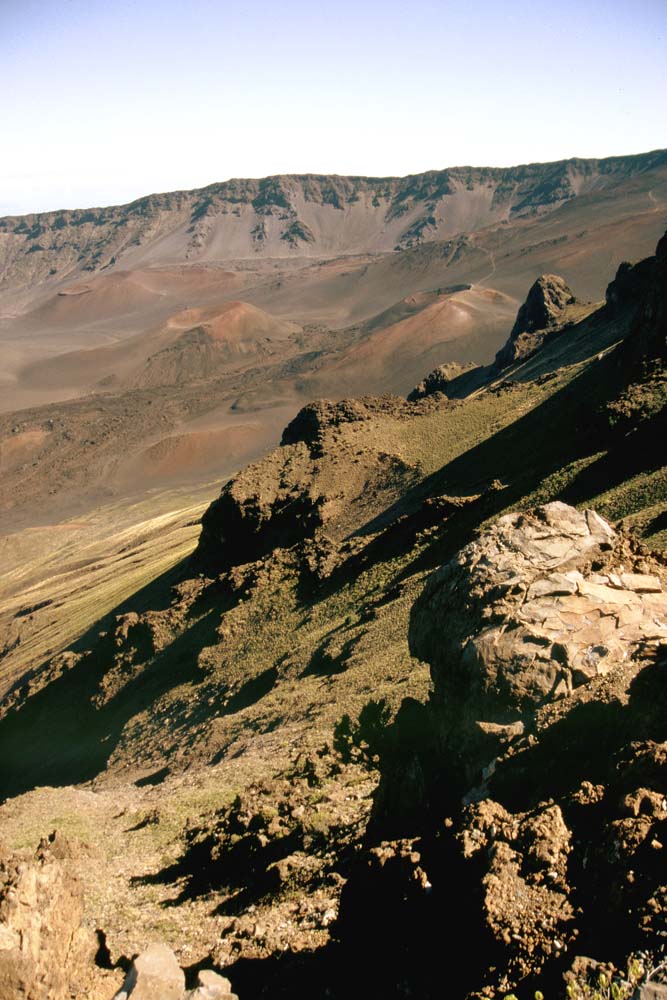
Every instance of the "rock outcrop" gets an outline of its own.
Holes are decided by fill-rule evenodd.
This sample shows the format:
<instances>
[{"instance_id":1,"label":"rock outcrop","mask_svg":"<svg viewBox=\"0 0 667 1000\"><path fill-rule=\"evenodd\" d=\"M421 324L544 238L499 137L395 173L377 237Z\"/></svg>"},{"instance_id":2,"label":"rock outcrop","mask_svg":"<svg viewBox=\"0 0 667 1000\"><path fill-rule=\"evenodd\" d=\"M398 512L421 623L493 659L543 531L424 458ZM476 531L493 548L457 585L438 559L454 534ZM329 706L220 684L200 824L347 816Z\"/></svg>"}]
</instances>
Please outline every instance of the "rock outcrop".
<instances>
[{"instance_id":1,"label":"rock outcrop","mask_svg":"<svg viewBox=\"0 0 667 1000\"><path fill-rule=\"evenodd\" d=\"M508 723L620 665L641 648L667 641L667 588L657 572L634 572L624 563L618 534L593 511L582 512L556 501L527 514L509 514L500 518L431 577L413 612L410 639L412 653L431 664L437 697L463 702L475 718L498 723Z\"/></svg>"},{"instance_id":2,"label":"rock outcrop","mask_svg":"<svg viewBox=\"0 0 667 1000\"><path fill-rule=\"evenodd\" d=\"M429 373L408 395L408 401L412 402L437 393L447 394L447 389L450 383L459 376L475 367L472 363L465 365L454 362L439 366Z\"/></svg>"},{"instance_id":3,"label":"rock outcrop","mask_svg":"<svg viewBox=\"0 0 667 1000\"><path fill-rule=\"evenodd\" d=\"M110 983L118 971L103 963L98 968L100 937L85 925L83 889L79 880L70 870L69 862L80 855L81 846L56 833L43 840L35 854L24 851L0 856L0 997L5 1000L69 1000L73 997L100 1000L111 995ZM237 1000L228 980L212 970L200 970L196 988L186 991L186 979L173 951L164 943L154 942L134 959L114 1000Z\"/></svg>"},{"instance_id":4,"label":"rock outcrop","mask_svg":"<svg viewBox=\"0 0 667 1000\"><path fill-rule=\"evenodd\" d=\"M405 419L420 411L428 403L409 403L403 398L387 394L382 396L338 401L319 400L304 407L284 430L281 447L244 470L226 485L202 517L202 532L197 552L198 560L208 569L220 570L257 560L278 548L287 548L310 539L322 529L339 538L348 534L350 514L356 505L363 506L369 515L382 509L381 496L395 495L415 478L416 468L403 461L398 447L392 452L376 447L373 435L374 422L378 417Z\"/></svg>"},{"instance_id":5,"label":"rock outcrop","mask_svg":"<svg viewBox=\"0 0 667 1000\"><path fill-rule=\"evenodd\" d=\"M496 369L502 369L532 354L540 347L548 333L554 330L563 322L567 307L576 302L576 298L562 277L547 274L540 277L532 286L524 303L520 308L509 338L505 345L496 355L495 364Z\"/></svg>"},{"instance_id":6,"label":"rock outcrop","mask_svg":"<svg viewBox=\"0 0 667 1000\"><path fill-rule=\"evenodd\" d=\"M83 892L80 884L56 853L62 853L63 842L61 837L58 852L51 852L48 842L43 842L35 855L20 852L0 857L0 996L9 1000L65 1000L72 995L82 996L88 978L93 967L97 943L94 935L83 926Z\"/></svg>"},{"instance_id":7,"label":"rock outcrop","mask_svg":"<svg viewBox=\"0 0 667 1000\"><path fill-rule=\"evenodd\" d=\"M634 311L634 323L625 347L637 358L667 358L667 294L665 290L665 280L667 276L667 232L659 241L654 255L633 264L626 261L620 264L614 278L607 287L605 298L607 312L613 317L627 307Z\"/></svg>"},{"instance_id":8,"label":"rock outcrop","mask_svg":"<svg viewBox=\"0 0 667 1000\"><path fill-rule=\"evenodd\" d=\"M638 355L643 358L657 360L663 362L667 361L667 232L658 243L654 258L649 259L650 275L645 293L641 300L636 321L629 340Z\"/></svg>"},{"instance_id":9,"label":"rock outcrop","mask_svg":"<svg viewBox=\"0 0 667 1000\"><path fill-rule=\"evenodd\" d=\"M629 334L616 351L617 366L623 373L624 389L606 405L609 422L618 439L622 440L639 430L641 443L650 454L653 450L655 441L664 438L667 421L667 258L667 234L659 241L655 256L633 265L627 263L621 264L614 280L607 288L606 309L613 321L625 311L629 311L632 317ZM632 440L633 450L637 452L638 442L636 434Z\"/></svg>"},{"instance_id":10,"label":"rock outcrop","mask_svg":"<svg viewBox=\"0 0 667 1000\"><path fill-rule=\"evenodd\" d=\"M667 904L663 856L667 833L667 741L665 677L667 666L667 577L664 561L594 513L555 502L525 513L508 514L493 522L430 578L413 608L410 635L411 653L430 662L434 690L426 705L406 698L385 741L381 780L364 852L341 897L339 935L352 956L373 964L372 953L382 957L386 987L405 976L406 993L435 999L444 967L451 996L501 996L521 985L559 992L563 974L585 955L623 965L631 952L659 947L667 930ZM476 963L459 962L461 951L477 955Z\"/></svg>"},{"instance_id":11,"label":"rock outcrop","mask_svg":"<svg viewBox=\"0 0 667 1000\"><path fill-rule=\"evenodd\" d=\"M403 415L409 410L403 398L389 394L378 396L369 396L345 399L336 402L324 399L315 401L302 408L299 412L283 431L281 442L283 446L302 442L311 447L319 445L326 430L346 424L369 421L378 415Z\"/></svg>"},{"instance_id":12,"label":"rock outcrop","mask_svg":"<svg viewBox=\"0 0 667 1000\"><path fill-rule=\"evenodd\" d=\"M262 461L250 466L224 487L218 499L212 503L202 518L202 532L198 550L203 560L223 567L254 561L277 546L285 547L310 536L323 524L322 510L325 500L314 487L311 454L304 443L273 452Z\"/></svg>"},{"instance_id":13,"label":"rock outcrop","mask_svg":"<svg viewBox=\"0 0 667 1000\"><path fill-rule=\"evenodd\" d=\"M569 898L571 888L567 881L568 858L572 849L571 836L559 805L546 805L531 813L514 815L492 800L487 799L467 809L459 838L464 858L468 861L483 854L488 859L482 879L482 907L486 926L497 943L507 949L507 976L512 983L541 968L544 962L564 949L573 939L575 911Z\"/></svg>"}]
</instances>

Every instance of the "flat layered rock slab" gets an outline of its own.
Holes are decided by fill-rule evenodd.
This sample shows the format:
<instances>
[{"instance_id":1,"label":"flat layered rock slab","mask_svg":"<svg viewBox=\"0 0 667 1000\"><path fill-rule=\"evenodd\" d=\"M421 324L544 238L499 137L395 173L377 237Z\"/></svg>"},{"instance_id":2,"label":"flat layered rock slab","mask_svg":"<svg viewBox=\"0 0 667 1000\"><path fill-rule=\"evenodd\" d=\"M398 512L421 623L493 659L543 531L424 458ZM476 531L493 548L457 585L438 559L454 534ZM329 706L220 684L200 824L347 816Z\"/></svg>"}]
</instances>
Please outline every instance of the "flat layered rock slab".
<instances>
[{"instance_id":1,"label":"flat layered rock slab","mask_svg":"<svg viewBox=\"0 0 667 1000\"><path fill-rule=\"evenodd\" d=\"M477 705L479 718L505 720L508 714L531 710L609 672L648 647L667 641L667 586L658 573L629 572L621 563L621 536L594 511L581 511L556 501L528 513L512 513L499 518L431 577L413 612L410 636L412 653L431 664L436 685L449 695Z\"/></svg>"}]
</instances>

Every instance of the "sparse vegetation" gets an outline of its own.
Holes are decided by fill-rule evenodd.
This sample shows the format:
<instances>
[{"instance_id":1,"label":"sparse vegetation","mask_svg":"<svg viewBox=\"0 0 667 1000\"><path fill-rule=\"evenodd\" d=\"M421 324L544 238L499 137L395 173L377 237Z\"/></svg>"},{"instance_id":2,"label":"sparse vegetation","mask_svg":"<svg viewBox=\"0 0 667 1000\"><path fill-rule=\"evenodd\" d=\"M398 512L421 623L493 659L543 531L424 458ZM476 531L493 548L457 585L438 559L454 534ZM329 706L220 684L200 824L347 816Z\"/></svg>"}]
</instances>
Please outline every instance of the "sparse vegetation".
<instances>
[{"instance_id":1,"label":"sparse vegetation","mask_svg":"<svg viewBox=\"0 0 667 1000\"><path fill-rule=\"evenodd\" d=\"M318 975L333 996L350 995L335 969L360 968L357 992L369 996L365 975L378 995L431 997L442 991L442 963L450 962L452 996L489 996L530 984L534 1000L556 995L565 961L579 948L608 949L612 958L663 933L661 854L665 824L663 646L633 636L631 652L611 663L598 632L615 616L592 615L585 664L574 669L563 647L549 695L529 694L519 710L500 691L509 674L499 668L489 681L458 663L440 665L446 685L411 653L418 604L428 578L500 515L557 498L623 520L652 543L667 539L667 471L655 442L664 418L663 384L648 368L624 366L622 349L635 328L636 308L619 300L614 311L583 307L509 372L460 370L456 398L427 393L411 402L393 396L312 406L289 425L284 447L239 473L208 511L197 552L189 561L203 498L188 495L177 516L138 506L121 531L110 503L104 536L84 551L76 522L62 529L68 551L51 539L49 562L29 551L30 537L13 540L21 569L6 577L1 611L17 628L1 662L7 683L35 668L4 706L0 729L3 835L11 848L27 848L53 829L77 842L71 862L88 887L86 919L108 935L114 963L140 949L150 933L178 946L181 965L233 968L243 997L308 995ZM78 400L49 416L38 408L7 419L7 432L36 463L58 460L51 489L81 470L81 448L99 448L111 416L134 443L184 418L209 419L212 385L234 393L239 414L267 371L246 368L217 383L195 380L181 396L172 387ZM414 258L438 281L337 335L318 326L300 332L300 350L276 360L271 377L302 392L328 358L395 326L457 290L443 280L457 253L488 265L495 255L463 237ZM536 579L580 613L586 589L607 588L639 623L662 599L663 561L623 534L578 561L568 577ZM420 240L438 227L437 199L481 180L469 170L393 183L310 177L298 182L312 208L357 206L366 194L389 208L387 226L421 199L422 213L403 236ZM249 233L271 246L273 229L316 247L318 238L291 214L292 178L234 183L224 190L240 212L256 212ZM621 976L601 970L570 979L570 1000L627 1000L640 979L634 964ZM546 205L571 195L557 170L538 192ZM299 262L271 275L272 293L287 295ZM552 641L546 624L525 658L532 664ZM160 213L159 197L131 210L145 221ZM198 353L207 330L201 322L185 331ZM478 956L474 968L451 963L465 948ZM202 225L220 191L196 203ZM469 690L489 713L465 714ZM508 573L504 610L507 614L518 578ZM68 445L81 425L77 467ZM477 597L462 585L449 604ZM389 264L365 260L349 274ZM104 215L76 219L100 229ZM349 264L332 261L336 282ZM533 211L535 191L517 206ZM498 172L484 172L484 183L500 182Z\"/></svg>"}]
</instances>

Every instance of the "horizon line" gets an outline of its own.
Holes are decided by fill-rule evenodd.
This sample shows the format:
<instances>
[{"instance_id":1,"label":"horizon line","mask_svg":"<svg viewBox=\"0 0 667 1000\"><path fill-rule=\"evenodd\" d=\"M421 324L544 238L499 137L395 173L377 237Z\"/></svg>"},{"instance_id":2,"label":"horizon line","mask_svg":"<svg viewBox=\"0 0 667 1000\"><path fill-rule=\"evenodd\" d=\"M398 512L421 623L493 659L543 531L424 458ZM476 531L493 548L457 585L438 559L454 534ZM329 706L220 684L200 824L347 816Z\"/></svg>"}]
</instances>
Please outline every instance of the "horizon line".
<instances>
[{"instance_id":1,"label":"horizon line","mask_svg":"<svg viewBox=\"0 0 667 1000\"><path fill-rule=\"evenodd\" d=\"M203 186L153 191L126 202L82 206L78 207L64 207L28 212L10 213L0 216L0 220L45 216L63 213L71 213L115 209L126 209L145 201L167 195L187 195L206 191L212 188L238 182L249 182L256 183L283 178L298 179L311 178L315 179L332 178L360 181L380 182L385 181L401 181L433 174L441 174L451 171L473 170L484 171L505 172L523 168L543 166L553 166L575 162L602 163L614 160L635 160L660 154L667 154L667 147L658 147L638 153L620 153L602 157L585 157L573 156L554 160L532 161L501 167L486 165L462 164L436 168L400 175L341 174L337 173L305 172L285 172L253 177L234 176L221 180L215 180Z\"/></svg>"}]
</instances>

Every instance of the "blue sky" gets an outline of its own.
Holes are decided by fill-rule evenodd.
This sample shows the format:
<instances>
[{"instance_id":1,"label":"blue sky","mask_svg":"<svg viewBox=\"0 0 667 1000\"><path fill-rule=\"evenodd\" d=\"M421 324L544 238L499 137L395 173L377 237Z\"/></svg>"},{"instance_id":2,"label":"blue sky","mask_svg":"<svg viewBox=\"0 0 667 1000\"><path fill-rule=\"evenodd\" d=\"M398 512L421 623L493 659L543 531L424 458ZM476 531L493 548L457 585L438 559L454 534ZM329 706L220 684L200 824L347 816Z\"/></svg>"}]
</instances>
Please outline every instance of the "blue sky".
<instances>
[{"instance_id":1,"label":"blue sky","mask_svg":"<svg viewBox=\"0 0 667 1000\"><path fill-rule=\"evenodd\" d=\"M261 0L247 3L206 0L0 0L0 94L0 214L126 202L149 192L195 187L231 177L290 172L399 175L459 164L495 165L636 152L667 146L667 5L663 0L551 2L442 2Z\"/></svg>"}]
</instances>

